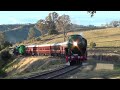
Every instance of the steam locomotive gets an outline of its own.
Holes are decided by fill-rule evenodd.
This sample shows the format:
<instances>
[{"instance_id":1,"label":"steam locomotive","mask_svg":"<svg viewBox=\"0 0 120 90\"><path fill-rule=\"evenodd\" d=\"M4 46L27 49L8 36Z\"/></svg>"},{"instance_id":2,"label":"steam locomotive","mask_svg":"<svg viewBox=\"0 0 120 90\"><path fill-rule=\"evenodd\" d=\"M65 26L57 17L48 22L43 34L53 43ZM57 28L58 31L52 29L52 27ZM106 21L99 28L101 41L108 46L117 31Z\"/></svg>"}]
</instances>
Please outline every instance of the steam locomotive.
<instances>
[{"instance_id":1,"label":"steam locomotive","mask_svg":"<svg viewBox=\"0 0 120 90\"><path fill-rule=\"evenodd\" d=\"M68 39L68 41L67 46L65 52L66 50L66 62L70 62L71 66L73 63L81 63L87 60L87 40L80 35L71 35Z\"/></svg>"},{"instance_id":2,"label":"steam locomotive","mask_svg":"<svg viewBox=\"0 0 120 90\"><path fill-rule=\"evenodd\" d=\"M75 63L81 63L87 60L87 40L80 35L72 35L68 37L68 42L58 43L51 44L37 45L30 45L26 46L22 45L18 47L17 46L14 50L14 54L17 55L21 54L22 55L29 56L33 55L37 56L42 55L46 55L55 56L64 57L66 58L66 62L69 62L71 66L72 65Z\"/></svg>"}]
</instances>

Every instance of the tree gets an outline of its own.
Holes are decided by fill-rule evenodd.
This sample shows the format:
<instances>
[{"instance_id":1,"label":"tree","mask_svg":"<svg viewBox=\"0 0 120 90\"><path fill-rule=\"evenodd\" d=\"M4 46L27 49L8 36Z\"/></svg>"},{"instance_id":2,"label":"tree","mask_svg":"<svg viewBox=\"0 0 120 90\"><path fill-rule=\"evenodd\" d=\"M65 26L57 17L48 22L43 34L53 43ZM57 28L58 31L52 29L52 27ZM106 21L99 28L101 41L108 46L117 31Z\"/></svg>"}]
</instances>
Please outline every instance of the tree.
<instances>
[{"instance_id":1,"label":"tree","mask_svg":"<svg viewBox=\"0 0 120 90\"><path fill-rule=\"evenodd\" d=\"M7 41L4 42L4 47L7 47L12 46L12 43L11 43Z\"/></svg>"},{"instance_id":2,"label":"tree","mask_svg":"<svg viewBox=\"0 0 120 90\"><path fill-rule=\"evenodd\" d=\"M53 13L49 13L49 15L44 19L46 20L41 19L38 21L35 27L39 30L40 30L40 31L42 35L47 34L50 30L50 33L52 29L53 31L52 32L56 30L56 21L58 17L58 13L54 12Z\"/></svg>"},{"instance_id":3,"label":"tree","mask_svg":"<svg viewBox=\"0 0 120 90\"><path fill-rule=\"evenodd\" d=\"M38 29L41 33L43 35L47 33L47 28L45 20L41 19L36 23L35 28Z\"/></svg>"},{"instance_id":4,"label":"tree","mask_svg":"<svg viewBox=\"0 0 120 90\"><path fill-rule=\"evenodd\" d=\"M96 12L97 11L86 11L91 14L91 17L93 17Z\"/></svg>"},{"instance_id":5,"label":"tree","mask_svg":"<svg viewBox=\"0 0 120 90\"><path fill-rule=\"evenodd\" d=\"M34 28L30 28L28 35L28 39L33 39L31 38L35 37L35 33Z\"/></svg>"},{"instance_id":6,"label":"tree","mask_svg":"<svg viewBox=\"0 0 120 90\"><path fill-rule=\"evenodd\" d=\"M120 26L119 25L119 21L113 21L109 24L114 27Z\"/></svg>"},{"instance_id":7,"label":"tree","mask_svg":"<svg viewBox=\"0 0 120 90\"><path fill-rule=\"evenodd\" d=\"M5 38L5 33L1 32L0 33L0 44L2 44L6 41Z\"/></svg>"},{"instance_id":8,"label":"tree","mask_svg":"<svg viewBox=\"0 0 120 90\"><path fill-rule=\"evenodd\" d=\"M57 14L59 13L53 12L52 13L48 13L50 14L46 17L46 21L54 22L54 24L57 20L59 15Z\"/></svg>"},{"instance_id":9,"label":"tree","mask_svg":"<svg viewBox=\"0 0 120 90\"><path fill-rule=\"evenodd\" d=\"M1 55L1 59L5 61L8 61L11 57L11 55L8 50L4 50L6 51L2 51L0 57Z\"/></svg>"},{"instance_id":10,"label":"tree","mask_svg":"<svg viewBox=\"0 0 120 90\"><path fill-rule=\"evenodd\" d=\"M55 31L55 34L58 34L58 31L56 31L56 22L58 18L58 13L54 12L53 13L49 13L49 14L46 18L46 23L48 31L48 34L54 34Z\"/></svg>"},{"instance_id":11,"label":"tree","mask_svg":"<svg viewBox=\"0 0 120 90\"><path fill-rule=\"evenodd\" d=\"M3 32L0 32L0 50L4 49L5 48L4 43L6 42L5 35Z\"/></svg>"},{"instance_id":12,"label":"tree","mask_svg":"<svg viewBox=\"0 0 120 90\"><path fill-rule=\"evenodd\" d=\"M48 32L48 35L57 34L59 34L57 30L51 30L51 28Z\"/></svg>"},{"instance_id":13,"label":"tree","mask_svg":"<svg viewBox=\"0 0 120 90\"><path fill-rule=\"evenodd\" d=\"M71 21L69 15L61 15L63 16L59 16L57 22L58 29L62 29L62 30L64 34L64 42L65 40L66 34L66 30L68 27L68 25L72 24L70 23Z\"/></svg>"},{"instance_id":14,"label":"tree","mask_svg":"<svg viewBox=\"0 0 120 90\"><path fill-rule=\"evenodd\" d=\"M90 42L90 48L94 48L96 45L96 43L94 42Z\"/></svg>"}]
</instances>

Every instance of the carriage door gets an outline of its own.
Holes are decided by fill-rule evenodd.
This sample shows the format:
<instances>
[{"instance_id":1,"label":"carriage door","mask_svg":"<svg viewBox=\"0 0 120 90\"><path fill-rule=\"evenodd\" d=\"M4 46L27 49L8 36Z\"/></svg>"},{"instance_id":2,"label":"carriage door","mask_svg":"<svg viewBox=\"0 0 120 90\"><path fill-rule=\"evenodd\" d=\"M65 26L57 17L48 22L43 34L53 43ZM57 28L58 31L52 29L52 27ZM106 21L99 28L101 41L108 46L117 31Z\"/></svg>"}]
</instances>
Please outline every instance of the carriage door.
<instances>
[{"instance_id":1,"label":"carriage door","mask_svg":"<svg viewBox=\"0 0 120 90\"><path fill-rule=\"evenodd\" d=\"M33 51L34 55L37 55L37 47L33 47Z\"/></svg>"}]
</instances>

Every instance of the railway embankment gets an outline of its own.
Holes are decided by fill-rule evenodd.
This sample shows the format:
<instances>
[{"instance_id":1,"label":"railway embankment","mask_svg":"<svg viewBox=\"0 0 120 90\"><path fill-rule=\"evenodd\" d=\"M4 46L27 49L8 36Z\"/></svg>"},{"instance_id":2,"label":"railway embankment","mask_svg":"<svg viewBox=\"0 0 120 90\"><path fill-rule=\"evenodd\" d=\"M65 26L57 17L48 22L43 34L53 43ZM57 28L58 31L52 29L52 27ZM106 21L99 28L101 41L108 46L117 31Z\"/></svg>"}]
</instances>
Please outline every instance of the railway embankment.
<instances>
[{"instance_id":1,"label":"railway embankment","mask_svg":"<svg viewBox=\"0 0 120 90\"><path fill-rule=\"evenodd\" d=\"M3 69L7 74L7 77L5 77L6 79L13 78L19 78L28 77L35 74L41 73L52 70L58 68L62 67L63 65L64 67L65 61L65 60L61 58L56 57L44 56L39 56L35 57L37 56L24 57L20 56L22 57L17 58L10 63L6 65Z\"/></svg>"}]
</instances>

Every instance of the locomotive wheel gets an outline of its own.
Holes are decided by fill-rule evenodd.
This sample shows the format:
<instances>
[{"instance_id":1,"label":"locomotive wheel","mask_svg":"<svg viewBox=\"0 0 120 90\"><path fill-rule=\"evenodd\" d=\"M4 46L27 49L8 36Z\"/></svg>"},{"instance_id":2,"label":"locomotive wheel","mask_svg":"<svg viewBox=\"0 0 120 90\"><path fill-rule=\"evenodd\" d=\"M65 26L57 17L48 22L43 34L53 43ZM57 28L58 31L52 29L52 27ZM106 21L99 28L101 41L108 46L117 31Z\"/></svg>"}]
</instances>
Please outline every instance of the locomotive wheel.
<instances>
[{"instance_id":1,"label":"locomotive wheel","mask_svg":"<svg viewBox=\"0 0 120 90\"><path fill-rule=\"evenodd\" d=\"M73 62L70 62L70 66L74 65L73 64Z\"/></svg>"},{"instance_id":2,"label":"locomotive wheel","mask_svg":"<svg viewBox=\"0 0 120 90\"><path fill-rule=\"evenodd\" d=\"M87 50L85 53L85 57L87 58Z\"/></svg>"},{"instance_id":3,"label":"locomotive wheel","mask_svg":"<svg viewBox=\"0 0 120 90\"><path fill-rule=\"evenodd\" d=\"M71 61L70 64L70 66L72 66L76 63L72 61Z\"/></svg>"},{"instance_id":4,"label":"locomotive wheel","mask_svg":"<svg viewBox=\"0 0 120 90\"><path fill-rule=\"evenodd\" d=\"M79 65L82 65L82 62L80 60Z\"/></svg>"}]
</instances>

